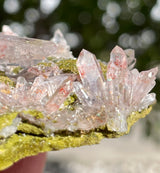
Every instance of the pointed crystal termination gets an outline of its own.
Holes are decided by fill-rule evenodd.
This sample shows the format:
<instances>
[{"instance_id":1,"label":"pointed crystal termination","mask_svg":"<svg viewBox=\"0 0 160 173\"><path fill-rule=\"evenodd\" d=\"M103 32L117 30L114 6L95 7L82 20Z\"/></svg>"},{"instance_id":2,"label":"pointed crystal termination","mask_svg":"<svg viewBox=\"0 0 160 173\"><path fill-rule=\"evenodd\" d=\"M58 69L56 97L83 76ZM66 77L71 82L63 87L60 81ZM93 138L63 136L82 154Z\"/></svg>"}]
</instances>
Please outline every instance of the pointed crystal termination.
<instances>
[{"instance_id":1,"label":"pointed crystal termination","mask_svg":"<svg viewBox=\"0 0 160 173\"><path fill-rule=\"evenodd\" d=\"M9 35L18 36L17 34L13 32L11 28L7 25L3 25L2 29L2 33L5 35Z\"/></svg>"},{"instance_id":2,"label":"pointed crystal termination","mask_svg":"<svg viewBox=\"0 0 160 173\"><path fill-rule=\"evenodd\" d=\"M133 89L132 98L133 98L132 105L136 105L141 101L139 100L143 100L146 96L147 97L148 94L155 85L156 84L155 81L156 77L155 77L158 71L158 68L152 68L152 69L147 71L143 71L139 73L137 81L135 82L136 84Z\"/></svg>"},{"instance_id":3,"label":"pointed crystal termination","mask_svg":"<svg viewBox=\"0 0 160 173\"><path fill-rule=\"evenodd\" d=\"M135 62L134 54L133 50L123 50L118 46L114 48L111 54L111 59L108 65L101 64L108 79L104 79L98 62L93 54L83 49L77 60L77 66L75 66L76 59L71 59L75 62L69 65L76 67L76 75L69 70L67 74L64 66L62 69L49 60L65 61L64 58L72 58L69 48L60 31L56 31L53 42L49 42L40 40L10 36L14 34L9 28L4 28L4 32L7 36L0 34L0 70L2 70L0 77L0 138L2 138L2 142L0 142L0 155L3 155L0 160L0 170L5 168L17 160L13 160L14 155L19 159L26 156L36 154L39 152L45 152L52 149L59 149L97 143L101 138L108 137L118 137L128 133L130 128L138 119L143 117L150 112L151 107L147 107L155 102L155 93L149 93L155 84L155 76L158 69L156 68L143 72L139 73L137 69L133 69ZM32 148L32 152L17 157L17 153L23 150L30 151L28 148ZM16 149L11 158L9 154L15 144ZM49 58L46 61L47 56L54 56L54 58ZM18 68L18 72L16 73L15 67ZM35 61L41 61L39 64ZM17 140L19 144L17 148ZM77 68L79 73L77 75Z\"/></svg>"},{"instance_id":4,"label":"pointed crystal termination","mask_svg":"<svg viewBox=\"0 0 160 173\"><path fill-rule=\"evenodd\" d=\"M64 37L62 33L59 29L57 29L54 34L54 37L50 40L56 44L56 45L61 47L62 48L58 50L61 55L61 52L65 52L66 59L67 58L74 58L71 51L70 52L70 47L67 43L67 42ZM60 56L59 56L58 58L64 58Z\"/></svg>"},{"instance_id":5,"label":"pointed crystal termination","mask_svg":"<svg viewBox=\"0 0 160 173\"><path fill-rule=\"evenodd\" d=\"M58 37L60 31L55 33L54 43L53 41L48 41L36 39L26 38L16 36L0 34L0 64L3 64L8 65L6 64L18 65L24 67L28 67L32 65L34 65L38 62L48 57L61 58L65 58L63 59L69 58L73 58L68 46L63 47L65 42L66 44L66 41L61 37L61 41L57 41Z\"/></svg>"},{"instance_id":6,"label":"pointed crystal termination","mask_svg":"<svg viewBox=\"0 0 160 173\"><path fill-rule=\"evenodd\" d=\"M11 87L5 84L4 82L0 83L0 106L2 113L6 113L8 111L16 111L21 113L22 115L24 110L34 110L39 111L45 115L38 120L29 113L27 116L22 116L22 118L33 124L40 126L45 123L45 129L50 129L50 132L57 132L60 130L92 130L106 125L109 131L119 133L127 131L127 119L129 115L136 111L142 110L146 108L155 101L155 93L148 94L155 84L155 76L157 72L157 69L152 69L148 71L140 73L135 69L133 69L135 63L134 50L127 50L123 51L120 47L116 46L111 53L111 58L106 68L107 68L107 80L104 79L99 63L96 59L95 55L85 50L82 50L79 56L76 64L79 74L79 76L71 74L63 74L63 68L62 70L55 64L46 58L50 56L59 61L68 58L73 58L68 45L61 32L57 30L52 41L48 41L17 37L19 36L13 36L14 34L10 28L4 27L3 34L0 34L0 67L5 73L16 85ZM20 66L20 70L16 75L14 68ZM74 109L70 110L69 107L74 106ZM76 99L71 96L76 94Z\"/></svg>"},{"instance_id":7,"label":"pointed crystal termination","mask_svg":"<svg viewBox=\"0 0 160 173\"><path fill-rule=\"evenodd\" d=\"M136 52L132 49L128 49L124 50L125 52L127 57L128 67L129 70L133 69L134 66L136 62L135 53Z\"/></svg>"},{"instance_id":8,"label":"pointed crystal termination","mask_svg":"<svg viewBox=\"0 0 160 173\"><path fill-rule=\"evenodd\" d=\"M94 55L84 50L80 54L77 61L77 66L81 80L81 82L74 82L74 91L82 104L81 109L84 111L80 111L82 116L87 117L88 123L83 120L84 125L87 129L91 128L95 128L101 125L107 125L108 130L113 131L120 133L127 132L128 128L127 121L128 116L133 113L131 112L141 111L149 106L155 102L155 94L148 94L155 85L155 76L157 72L157 68L151 69L151 70L139 73L138 70L134 69L130 71L134 66L135 62L134 53L132 50L124 50L117 46L111 51L111 57L110 61L107 66L107 80L104 80L100 70L99 65L96 60ZM92 120L97 120L97 123Z\"/></svg>"},{"instance_id":9,"label":"pointed crystal termination","mask_svg":"<svg viewBox=\"0 0 160 173\"><path fill-rule=\"evenodd\" d=\"M106 77L107 75L107 80L110 81L113 79L117 78L122 71L122 70L126 70L127 68L127 57L125 53L122 48L121 48L118 46L116 46L111 52L110 56L110 60L108 64L107 71Z\"/></svg>"},{"instance_id":10,"label":"pointed crystal termination","mask_svg":"<svg viewBox=\"0 0 160 173\"><path fill-rule=\"evenodd\" d=\"M95 97L101 97L100 88L101 90L103 86L104 77L103 77L101 69L99 64L97 60L96 59L95 55L83 49L80 53L80 54L77 61L77 66L84 88L88 89L92 93L94 93Z\"/></svg>"},{"instance_id":11,"label":"pointed crystal termination","mask_svg":"<svg viewBox=\"0 0 160 173\"><path fill-rule=\"evenodd\" d=\"M151 69L151 70L139 73L135 68L131 71L128 70L133 68L132 61L134 65L133 51L132 53L131 51L132 60L127 63L127 59L126 56L129 52L125 53L122 49L117 46L112 50L111 55L111 61L108 63L107 74L106 91L108 91L108 93L106 93L107 97L106 104L111 106L109 106L107 110L106 108L106 113L108 116L107 127L112 131L116 131L123 132L127 131L127 124L126 122L128 115L135 111L140 111L145 108L147 108L147 107L155 102L155 96L154 94L150 95L148 94L154 86L155 84L155 76L157 73L158 69L156 68Z\"/></svg>"},{"instance_id":12,"label":"pointed crystal termination","mask_svg":"<svg viewBox=\"0 0 160 173\"><path fill-rule=\"evenodd\" d=\"M65 40L63 35L61 31L58 29L57 29L54 34L54 37L50 40L53 42L57 44L57 45L61 45L66 49L70 50L70 49L69 45L68 45L66 40Z\"/></svg>"},{"instance_id":13,"label":"pointed crystal termination","mask_svg":"<svg viewBox=\"0 0 160 173\"><path fill-rule=\"evenodd\" d=\"M69 80L67 81L69 82L65 82L65 84L56 91L56 95L55 93L50 100L46 104L45 108L47 112L51 114L52 113L57 111L57 109L58 111L61 105L65 100L72 90L73 86L73 81Z\"/></svg>"},{"instance_id":14,"label":"pointed crystal termination","mask_svg":"<svg viewBox=\"0 0 160 173\"><path fill-rule=\"evenodd\" d=\"M127 58L125 53L122 48L121 48L118 46L117 46L111 51L110 60L110 61L114 63L116 66L124 69L127 68Z\"/></svg>"}]
</instances>

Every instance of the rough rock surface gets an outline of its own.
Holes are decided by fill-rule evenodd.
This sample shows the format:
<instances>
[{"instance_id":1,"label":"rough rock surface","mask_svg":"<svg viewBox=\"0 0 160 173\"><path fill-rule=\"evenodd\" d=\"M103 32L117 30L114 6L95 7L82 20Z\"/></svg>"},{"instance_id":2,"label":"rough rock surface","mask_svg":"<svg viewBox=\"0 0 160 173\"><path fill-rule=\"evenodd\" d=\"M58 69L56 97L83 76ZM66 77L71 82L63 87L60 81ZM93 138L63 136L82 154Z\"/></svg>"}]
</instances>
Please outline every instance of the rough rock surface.
<instances>
[{"instance_id":1,"label":"rough rock surface","mask_svg":"<svg viewBox=\"0 0 160 173\"><path fill-rule=\"evenodd\" d=\"M128 133L131 127L139 118L143 118L152 110L151 106L156 102L154 93L149 93L155 84L155 77L158 69L154 68L148 71L139 72L133 67L136 61L133 50L124 50L117 46L112 50L109 63L105 63L98 61L94 55L86 50L82 50L77 60L73 57L69 47L60 31L56 31L55 35L52 41L48 41L19 37L5 26L0 36L0 170L4 169L12 164L16 161L27 156L51 150L57 150L69 147L77 147L82 145L95 144L105 137L118 137ZM12 148L16 153L9 154ZM18 151L19 154L15 156Z\"/></svg>"}]
</instances>

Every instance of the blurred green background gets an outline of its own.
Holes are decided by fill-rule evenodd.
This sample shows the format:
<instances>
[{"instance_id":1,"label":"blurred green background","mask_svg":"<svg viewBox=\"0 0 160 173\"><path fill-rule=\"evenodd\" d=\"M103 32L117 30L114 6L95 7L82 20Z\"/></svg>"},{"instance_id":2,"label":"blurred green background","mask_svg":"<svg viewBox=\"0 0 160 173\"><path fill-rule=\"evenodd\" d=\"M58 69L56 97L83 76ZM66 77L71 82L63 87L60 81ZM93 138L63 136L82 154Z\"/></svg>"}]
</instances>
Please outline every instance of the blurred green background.
<instances>
[{"instance_id":1,"label":"blurred green background","mask_svg":"<svg viewBox=\"0 0 160 173\"><path fill-rule=\"evenodd\" d=\"M54 31L58 28L62 31L72 50L75 57L77 57L82 48L84 48L96 54L97 58L107 61L109 60L109 53L113 47L117 44L123 48L131 48L135 49L137 61L136 67L137 67L139 71L146 70L156 66L160 66L160 0L96 0L98 1L90 0L39 0L41 1L33 0L32 1L26 0L0 0L0 24L1 26L5 24L9 25L12 29L20 35L25 36L43 39L50 39L53 35ZM153 91L156 92L158 102L155 106L151 116L149 116L143 121L144 127L144 133L148 136L160 142L160 118L159 114L160 90L160 71L157 77L157 84Z\"/></svg>"}]
</instances>

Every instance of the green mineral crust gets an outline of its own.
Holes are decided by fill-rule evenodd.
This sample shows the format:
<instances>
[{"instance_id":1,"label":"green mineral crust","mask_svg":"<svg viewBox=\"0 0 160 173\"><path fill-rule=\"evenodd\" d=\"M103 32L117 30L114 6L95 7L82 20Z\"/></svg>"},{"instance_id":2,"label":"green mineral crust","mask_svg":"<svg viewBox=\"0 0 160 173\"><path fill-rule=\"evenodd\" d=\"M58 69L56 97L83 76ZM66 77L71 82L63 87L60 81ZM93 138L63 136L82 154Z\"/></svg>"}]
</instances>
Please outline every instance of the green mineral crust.
<instances>
[{"instance_id":1,"label":"green mineral crust","mask_svg":"<svg viewBox=\"0 0 160 173\"><path fill-rule=\"evenodd\" d=\"M29 124L25 123L20 123L17 130L17 133L5 139L1 139L0 142L0 170L3 170L7 168L19 160L28 156L31 156L39 154L37 153L45 152L53 150L59 150L72 147L79 147L85 145L89 145L98 144L102 139L106 137L111 138L119 137L123 135L124 135L124 133L117 133L112 131L109 131L106 126L87 132L82 131L84 132L83 133L79 132L72 133L64 132L58 132L52 137L48 137L44 136L43 130L41 128L34 125ZM129 132L131 127L138 119L143 118L148 114L149 114L152 108L151 105L149 108L144 110L141 112L134 112L129 116L127 120L128 126L128 130L125 134L130 133ZM12 124L12 120L17 116L17 113L13 113L8 115L4 115L0 117L0 127L4 127L8 125ZM33 111L32 110L32 115L37 113L39 114L39 112Z\"/></svg>"},{"instance_id":2,"label":"green mineral crust","mask_svg":"<svg viewBox=\"0 0 160 173\"><path fill-rule=\"evenodd\" d=\"M77 99L77 96L74 94L73 94L68 97L67 98L64 102L62 106L63 107L59 109L61 110L65 109L74 110L75 109L74 105Z\"/></svg>"},{"instance_id":3,"label":"green mineral crust","mask_svg":"<svg viewBox=\"0 0 160 173\"><path fill-rule=\"evenodd\" d=\"M19 132L22 132L26 134L38 135L39 136L44 136L44 133L42 129L34 125L26 123L20 123L17 129Z\"/></svg>"},{"instance_id":4,"label":"green mineral crust","mask_svg":"<svg viewBox=\"0 0 160 173\"><path fill-rule=\"evenodd\" d=\"M77 74L78 74L78 70L76 66L76 60L74 59L65 59L63 60L57 61L56 63L59 67L61 69L65 72L71 72Z\"/></svg>"},{"instance_id":5,"label":"green mineral crust","mask_svg":"<svg viewBox=\"0 0 160 173\"><path fill-rule=\"evenodd\" d=\"M99 143L103 136L101 133L91 132L90 134L78 136L61 136L57 135L54 137L43 137L28 135L19 134L15 134L1 143L0 148L0 170L2 170L10 166L15 162L27 156L32 156L37 154L41 152L45 152L53 150L58 150L70 147L79 147L85 145L90 145L94 144Z\"/></svg>"},{"instance_id":6,"label":"green mineral crust","mask_svg":"<svg viewBox=\"0 0 160 173\"><path fill-rule=\"evenodd\" d=\"M36 119L40 119L45 117L44 116L40 111L34 110L26 110L22 112L27 115L28 114L36 118Z\"/></svg>"},{"instance_id":7,"label":"green mineral crust","mask_svg":"<svg viewBox=\"0 0 160 173\"><path fill-rule=\"evenodd\" d=\"M13 112L15 113L3 114L5 115L0 115L0 131L4 128L8 126L12 125L13 121L17 116L17 113Z\"/></svg>"},{"instance_id":8,"label":"green mineral crust","mask_svg":"<svg viewBox=\"0 0 160 173\"><path fill-rule=\"evenodd\" d=\"M38 63L38 66L51 67L52 63L49 63L42 62Z\"/></svg>"},{"instance_id":9,"label":"green mineral crust","mask_svg":"<svg viewBox=\"0 0 160 173\"><path fill-rule=\"evenodd\" d=\"M123 50L117 46L112 50L110 61L107 63L96 60L96 56L83 48L77 60L74 58L61 32L57 30L52 41L46 41L19 37L0 34L1 45L5 44L3 55L0 59L0 65L2 65L0 73L0 170L4 170L19 160L28 156L32 156L44 152L55 150L59 150L72 147L79 147L85 145L90 145L97 144L104 138L115 138L129 133L132 126L136 121L150 113L152 106L156 101L154 93L149 93L155 84L155 78L158 69L154 68L140 73L137 69L133 69L135 61L133 50Z\"/></svg>"},{"instance_id":10,"label":"green mineral crust","mask_svg":"<svg viewBox=\"0 0 160 173\"><path fill-rule=\"evenodd\" d=\"M5 83L5 84L10 86L13 87L15 86L15 84L9 77L5 76L0 76L0 83Z\"/></svg>"},{"instance_id":11,"label":"green mineral crust","mask_svg":"<svg viewBox=\"0 0 160 173\"><path fill-rule=\"evenodd\" d=\"M12 72L15 74L19 74L22 69L19 65L18 67L15 67Z\"/></svg>"},{"instance_id":12,"label":"green mineral crust","mask_svg":"<svg viewBox=\"0 0 160 173\"><path fill-rule=\"evenodd\" d=\"M50 58L49 60L55 62L59 67L61 69L65 72L71 72L77 74L78 74L78 70L76 64L77 60L75 59L65 59L57 61L55 61ZM100 62L99 61L100 65L100 66L102 70L104 76L106 77L107 67L106 63Z\"/></svg>"}]
</instances>

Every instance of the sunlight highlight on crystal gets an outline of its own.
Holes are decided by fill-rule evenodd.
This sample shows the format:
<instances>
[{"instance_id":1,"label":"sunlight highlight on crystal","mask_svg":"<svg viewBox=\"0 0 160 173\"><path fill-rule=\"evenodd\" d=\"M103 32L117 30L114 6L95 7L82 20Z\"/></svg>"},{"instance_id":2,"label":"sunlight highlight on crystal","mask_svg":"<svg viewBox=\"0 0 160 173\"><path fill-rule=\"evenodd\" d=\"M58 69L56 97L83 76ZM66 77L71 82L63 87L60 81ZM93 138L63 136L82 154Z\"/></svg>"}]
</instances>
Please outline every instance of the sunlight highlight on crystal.
<instances>
[{"instance_id":1,"label":"sunlight highlight on crystal","mask_svg":"<svg viewBox=\"0 0 160 173\"><path fill-rule=\"evenodd\" d=\"M2 115L8 112L18 112L18 114L14 119L13 123L5 130L6 134L4 134L4 129L0 130L0 135L4 137L12 135L16 130L12 130L13 133L8 132L9 129L16 129L21 121L26 121L31 124L42 127L46 135L51 135L60 131L65 130L73 132L79 130L88 131L97 129L105 125L110 132L124 133L128 131L127 118L134 112L140 112L147 108L151 105L155 103L155 94L150 92L155 85L155 79L158 69L154 68L150 70L141 72L134 68L136 60L134 56L134 50L130 49L124 50L117 45L111 52L109 61L105 66L107 73L104 75L99 61L96 59L95 55L84 49L80 52L77 61L73 56L67 43L60 30L56 31L54 36L51 41L47 41L27 38L18 37L8 26L4 26L0 38L0 67L2 75L0 81L0 110ZM63 61L68 61L75 62L76 73L62 69L60 65ZM35 117L30 113L35 111L39 112Z\"/></svg>"}]
</instances>

